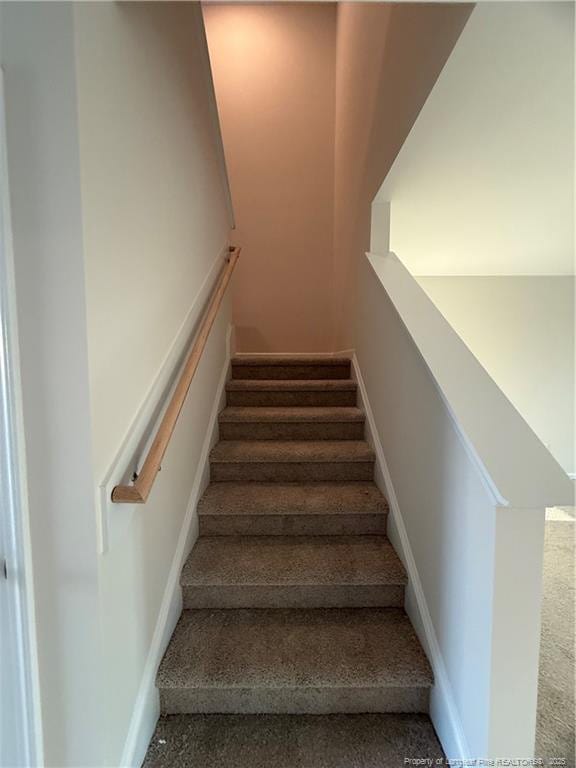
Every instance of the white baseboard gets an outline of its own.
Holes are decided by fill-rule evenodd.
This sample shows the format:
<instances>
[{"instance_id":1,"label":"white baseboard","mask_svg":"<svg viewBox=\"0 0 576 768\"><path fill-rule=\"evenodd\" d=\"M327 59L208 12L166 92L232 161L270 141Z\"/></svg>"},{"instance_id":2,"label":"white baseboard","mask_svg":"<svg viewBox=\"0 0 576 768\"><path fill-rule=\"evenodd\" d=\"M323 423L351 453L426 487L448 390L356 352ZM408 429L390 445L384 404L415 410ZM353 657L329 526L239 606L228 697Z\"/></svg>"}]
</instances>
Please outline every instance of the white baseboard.
<instances>
[{"instance_id":1,"label":"white baseboard","mask_svg":"<svg viewBox=\"0 0 576 768\"><path fill-rule=\"evenodd\" d=\"M376 456L375 480L388 500L390 511L388 526L388 535L408 573L409 583L406 594L405 608L426 651L433 670L435 683L431 693L430 715L447 757L451 759L468 760L472 757L458 711L422 586L388 467L356 355L353 353L352 362L353 374L357 382L360 401L366 415L367 438L374 449Z\"/></svg>"},{"instance_id":2,"label":"white baseboard","mask_svg":"<svg viewBox=\"0 0 576 768\"><path fill-rule=\"evenodd\" d=\"M155 683L157 670L182 610L182 595L180 585L180 575L183 564L198 536L197 504L208 483L209 477L209 454L218 437L218 415L223 406L230 365L230 344L232 329L231 325L228 330L226 345L226 358L214 397L205 438L202 447L189 499L163 596L154 632L146 661L122 755L121 768L139 768L143 761L160 713L159 698Z\"/></svg>"}]
</instances>

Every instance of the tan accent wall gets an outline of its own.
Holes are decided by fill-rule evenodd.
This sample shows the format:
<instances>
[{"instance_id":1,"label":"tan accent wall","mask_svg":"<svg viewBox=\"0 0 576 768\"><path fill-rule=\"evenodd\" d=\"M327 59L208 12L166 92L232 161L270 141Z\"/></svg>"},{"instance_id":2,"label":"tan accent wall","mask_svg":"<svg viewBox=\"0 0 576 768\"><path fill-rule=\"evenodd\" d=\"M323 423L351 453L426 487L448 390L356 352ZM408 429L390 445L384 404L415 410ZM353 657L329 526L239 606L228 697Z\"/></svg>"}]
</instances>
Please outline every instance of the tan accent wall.
<instances>
[{"instance_id":1,"label":"tan accent wall","mask_svg":"<svg viewBox=\"0 0 576 768\"><path fill-rule=\"evenodd\" d=\"M239 351L307 352L337 350L354 345L350 317L354 293L355 262L368 246L370 205L453 47L474 5L466 4L347 3L219 4L204 3L203 7L238 230L231 238L244 249L234 291L234 313Z\"/></svg>"},{"instance_id":2,"label":"tan accent wall","mask_svg":"<svg viewBox=\"0 0 576 768\"><path fill-rule=\"evenodd\" d=\"M297 352L326 351L332 342L332 236L334 168L334 96L336 24L336 9L333 3L290 3L250 5L203 5L237 226L231 240L243 248L234 286L233 309L238 348L242 351L278 351Z\"/></svg>"}]
</instances>

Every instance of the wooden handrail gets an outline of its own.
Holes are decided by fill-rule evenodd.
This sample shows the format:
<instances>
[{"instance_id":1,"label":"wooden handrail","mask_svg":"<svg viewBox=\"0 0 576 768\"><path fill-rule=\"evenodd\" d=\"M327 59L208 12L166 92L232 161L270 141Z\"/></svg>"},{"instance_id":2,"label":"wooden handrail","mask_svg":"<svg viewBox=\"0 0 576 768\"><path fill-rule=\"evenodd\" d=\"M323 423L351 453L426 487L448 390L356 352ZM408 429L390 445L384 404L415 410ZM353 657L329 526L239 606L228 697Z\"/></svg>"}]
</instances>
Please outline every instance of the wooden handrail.
<instances>
[{"instance_id":1,"label":"wooden handrail","mask_svg":"<svg viewBox=\"0 0 576 768\"><path fill-rule=\"evenodd\" d=\"M116 503L145 503L161 466L162 461L184 403L211 329L240 253L240 247L230 247L226 265L222 270L198 334L194 342L175 389L138 476L132 485L116 485L112 492L112 501Z\"/></svg>"}]
</instances>

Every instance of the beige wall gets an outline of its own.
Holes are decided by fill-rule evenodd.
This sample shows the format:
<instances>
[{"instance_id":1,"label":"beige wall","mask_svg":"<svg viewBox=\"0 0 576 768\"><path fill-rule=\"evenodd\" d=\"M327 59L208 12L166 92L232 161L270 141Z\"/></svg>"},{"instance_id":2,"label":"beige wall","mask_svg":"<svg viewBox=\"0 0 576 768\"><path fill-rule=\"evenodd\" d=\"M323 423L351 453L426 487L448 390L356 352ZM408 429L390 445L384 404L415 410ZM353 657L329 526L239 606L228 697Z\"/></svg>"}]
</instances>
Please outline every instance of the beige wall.
<instances>
[{"instance_id":1,"label":"beige wall","mask_svg":"<svg viewBox=\"0 0 576 768\"><path fill-rule=\"evenodd\" d=\"M474 5L469 4L398 4L349 2L338 4L336 78L334 265L334 286L336 313L335 348L354 345L350 320L354 299L354 288L357 263L369 246L370 228L370 206L453 47Z\"/></svg>"},{"instance_id":2,"label":"beige wall","mask_svg":"<svg viewBox=\"0 0 576 768\"><path fill-rule=\"evenodd\" d=\"M240 351L324 351L330 348L332 323L331 273L332 269L334 77L336 10L332 3L203 5L234 204L237 227L232 240L243 247L234 294L233 311Z\"/></svg>"},{"instance_id":3,"label":"beige wall","mask_svg":"<svg viewBox=\"0 0 576 768\"><path fill-rule=\"evenodd\" d=\"M574 450L574 409L575 387L574 364L574 277L523 277L513 276L491 277L446 277L418 277L421 285L501 389L547 447L566 472L576 473Z\"/></svg>"},{"instance_id":4,"label":"beige wall","mask_svg":"<svg viewBox=\"0 0 576 768\"><path fill-rule=\"evenodd\" d=\"M100 480L113 459L202 284L227 241L229 223L222 189L218 136L211 118L208 65L201 43L201 15L198 3L79 3L75 7L78 100L90 367L95 475Z\"/></svg>"},{"instance_id":5,"label":"beige wall","mask_svg":"<svg viewBox=\"0 0 576 768\"><path fill-rule=\"evenodd\" d=\"M473 6L467 4L317 3L257 4L203 4L238 228L233 239L244 247L233 305L241 351L326 351L353 345L350 320L353 303L356 258L368 247L370 205L451 50Z\"/></svg>"}]
</instances>

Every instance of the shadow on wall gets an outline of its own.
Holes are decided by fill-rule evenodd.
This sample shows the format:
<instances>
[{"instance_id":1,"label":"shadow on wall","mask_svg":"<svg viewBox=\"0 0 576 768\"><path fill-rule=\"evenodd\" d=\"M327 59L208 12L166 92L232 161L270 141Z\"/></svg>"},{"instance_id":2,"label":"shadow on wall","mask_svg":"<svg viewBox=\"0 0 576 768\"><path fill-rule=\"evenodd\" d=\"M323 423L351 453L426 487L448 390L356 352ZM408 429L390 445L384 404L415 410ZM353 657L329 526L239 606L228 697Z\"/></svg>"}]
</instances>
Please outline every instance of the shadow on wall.
<instances>
[{"instance_id":1,"label":"shadow on wall","mask_svg":"<svg viewBox=\"0 0 576 768\"><path fill-rule=\"evenodd\" d=\"M372 204L372 252L388 253L388 243L377 244L379 230L388 229L388 212L391 200L390 248L417 278L435 304L567 473L576 471L574 448L574 45L574 4L561 2L478 3Z\"/></svg>"},{"instance_id":2,"label":"shadow on wall","mask_svg":"<svg viewBox=\"0 0 576 768\"><path fill-rule=\"evenodd\" d=\"M258 327L252 326L241 326L235 325L235 337L236 351L244 352L246 351L269 352L277 352L274 343L268 338L264 334Z\"/></svg>"},{"instance_id":3,"label":"shadow on wall","mask_svg":"<svg viewBox=\"0 0 576 768\"><path fill-rule=\"evenodd\" d=\"M236 218L235 243L243 247L243 257L234 286L234 324L239 327L238 344L239 351L324 352L351 347L351 323L354 289L354 260L367 249L370 205L469 16L472 4L306 3L218 4L203 7Z\"/></svg>"},{"instance_id":4,"label":"shadow on wall","mask_svg":"<svg viewBox=\"0 0 576 768\"><path fill-rule=\"evenodd\" d=\"M391 247L415 276L515 276L570 275L574 273L574 4L566 2L498 2L478 3L380 190L377 199L393 201Z\"/></svg>"},{"instance_id":5,"label":"shadow on wall","mask_svg":"<svg viewBox=\"0 0 576 768\"><path fill-rule=\"evenodd\" d=\"M338 36L336 64L335 189L334 262L335 349L355 346L353 322L358 264L369 247L371 204L405 140L467 22L474 5L465 3L343 3L338 5Z\"/></svg>"}]
</instances>

